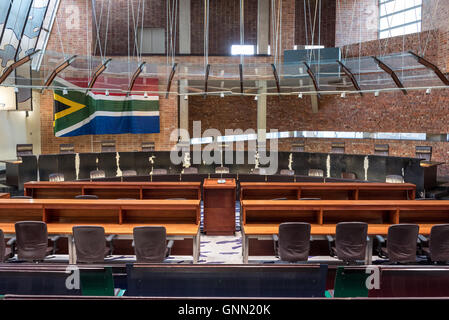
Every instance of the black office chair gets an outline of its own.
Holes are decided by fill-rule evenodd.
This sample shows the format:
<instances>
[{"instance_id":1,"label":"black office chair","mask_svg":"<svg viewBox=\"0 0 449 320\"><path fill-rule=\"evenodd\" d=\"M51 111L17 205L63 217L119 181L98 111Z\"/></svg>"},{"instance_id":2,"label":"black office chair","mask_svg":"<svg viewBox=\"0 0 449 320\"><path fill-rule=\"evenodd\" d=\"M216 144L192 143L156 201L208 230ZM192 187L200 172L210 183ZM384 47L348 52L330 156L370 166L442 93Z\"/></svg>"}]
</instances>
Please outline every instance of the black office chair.
<instances>
[{"instance_id":1,"label":"black office chair","mask_svg":"<svg viewBox=\"0 0 449 320\"><path fill-rule=\"evenodd\" d=\"M187 168L184 168L182 173L185 174L196 174L198 173L198 169L195 167L191 167Z\"/></svg>"},{"instance_id":2,"label":"black office chair","mask_svg":"<svg viewBox=\"0 0 449 320\"><path fill-rule=\"evenodd\" d=\"M152 175L166 175L168 173L167 170L167 169L160 168L158 169L153 169Z\"/></svg>"},{"instance_id":3,"label":"black office chair","mask_svg":"<svg viewBox=\"0 0 449 320\"><path fill-rule=\"evenodd\" d=\"M296 171L287 169L283 169L281 170L280 171L280 175L285 175L292 176L296 173L294 172Z\"/></svg>"},{"instance_id":4,"label":"black office chair","mask_svg":"<svg viewBox=\"0 0 449 320\"><path fill-rule=\"evenodd\" d=\"M122 176L125 177L133 176L137 176L137 172L134 170L126 170L122 172Z\"/></svg>"},{"instance_id":5,"label":"black office chair","mask_svg":"<svg viewBox=\"0 0 449 320\"><path fill-rule=\"evenodd\" d=\"M15 234L16 232L15 243L17 250L18 260L33 262L43 261L46 256L54 254L56 250L56 241L60 238L57 236L50 238L53 242L53 247L48 247L48 238L47 226L45 222L35 221L22 221L15 224Z\"/></svg>"},{"instance_id":6,"label":"black office chair","mask_svg":"<svg viewBox=\"0 0 449 320\"><path fill-rule=\"evenodd\" d=\"M341 178L344 179L356 180L357 179L357 175L355 173L351 172L342 172L341 174Z\"/></svg>"},{"instance_id":7,"label":"black office chair","mask_svg":"<svg viewBox=\"0 0 449 320\"><path fill-rule=\"evenodd\" d=\"M417 246L419 226L415 224L397 224L389 227L386 243L386 247L382 247L386 240L381 236L376 236L378 243L378 247L377 249L379 257L386 259L393 263L408 263L416 261Z\"/></svg>"},{"instance_id":8,"label":"black office chair","mask_svg":"<svg viewBox=\"0 0 449 320\"><path fill-rule=\"evenodd\" d=\"M6 247L6 245L3 230L0 229L0 263L2 263L4 262L12 256L11 253L12 253L11 249Z\"/></svg>"},{"instance_id":9,"label":"black office chair","mask_svg":"<svg viewBox=\"0 0 449 320\"><path fill-rule=\"evenodd\" d=\"M327 236L329 247L331 257L336 257L348 264L365 259L367 240L367 236L368 224L361 222L341 222L336 225L335 241L332 236Z\"/></svg>"},{"instance_id":10,"label":"black office chair","mask_svg":"<svg viewBox=\"0 0 449 320\"><path fill-rule=\"evenodd\" d=\"M59 173L53 173L49 175L49 181L52 182L63 182L65 180L64 175L65 174Z\"/></svg>"},{"instance_id":11,"label":"black office chair","mask_svg":"<svg viewBox=\"0 0 449 320\"><path fill-rule=\"evenodd\" d=\"M76 251L76 257L77 263L104 263L104 258L107 253L108 249L106 248L105 233L104 228L100 226L75 226L72 228Z\"/></svg>"},{"instance_id":12,"label":"black office chair","mask_svg":"<svg viewBox=\"0 0 449 320\"><path fill-rule=\"evenodd\" d=\"M90 172L90 179L95 179L104 178L106 177L105 172L106 171L100 170L95 170Z\"/></svg>"},{"instance_id":13,"label":"black office chair","mask_svg":"<svg viewBox=\"0 0 449 320\"><path fill-rule=\"evenodd\" d=\"M76 198L74 199L83 200L95 200L100 198L96 195L78 195L74 197Z\"/></svg>"},{"instance_id":14,"label":"black office chair","mask_svg":"<svg viewBox=\"0 0 449 320\"><path fill-rule=\"evenodd\" d=\"M292 262L308 261L308 259L310 248L310 238L311 226L309 223L295 222L286 222L279 225L278 235L273 235L274 247L276 256L279 256L281 261Z\"/></svg>"},{"instance_id":15,"label":"black office chair","mask_svg":"<svg viewBox=\"0 0 449 320\"><path fill-rule=\"evenodd\" d=\"M449 224L441 224L432 226L430 235L429 239L421 235L418 236L420 240L420 245L422 253L426 256L429 262L443 264L447 263L449 260ZM425 244L428 244L428 247L424 247Z\"/></svg>"},{"instance_id":16,"label":"black office chair","mask_svg":"<svg viewBox=\"0 0 449 320\"><path fill-rule=\"evenodd\" d=\"M162 263L170 254L174 241L170 240L167 244L166 235L166 228L162 226L145 226L143 227L136 227L133 229L134 245L137 263Z\"/></svg>"}]
</instances>

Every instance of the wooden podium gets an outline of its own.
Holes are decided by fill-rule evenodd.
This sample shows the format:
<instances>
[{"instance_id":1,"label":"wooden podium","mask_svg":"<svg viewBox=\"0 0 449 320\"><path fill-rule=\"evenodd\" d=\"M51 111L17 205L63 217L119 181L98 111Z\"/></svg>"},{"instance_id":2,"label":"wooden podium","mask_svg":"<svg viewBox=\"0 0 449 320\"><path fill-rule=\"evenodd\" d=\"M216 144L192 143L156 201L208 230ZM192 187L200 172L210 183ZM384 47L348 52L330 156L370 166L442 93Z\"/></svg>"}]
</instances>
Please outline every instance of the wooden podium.
<instances>
[{"instance_id":1,"label":"wooden podium","mask_svg":"<svg viewBox=\"0 0 449 320\"><path fill-rule=\"evenodd\" d=\"M204 216L204 232L208 235L233 235L235 232L235 214L236 192L236 184L235 179L223 179L226 183L218 183L219 179L205 179L203 186Z\"/></svg>"}]
</instances>

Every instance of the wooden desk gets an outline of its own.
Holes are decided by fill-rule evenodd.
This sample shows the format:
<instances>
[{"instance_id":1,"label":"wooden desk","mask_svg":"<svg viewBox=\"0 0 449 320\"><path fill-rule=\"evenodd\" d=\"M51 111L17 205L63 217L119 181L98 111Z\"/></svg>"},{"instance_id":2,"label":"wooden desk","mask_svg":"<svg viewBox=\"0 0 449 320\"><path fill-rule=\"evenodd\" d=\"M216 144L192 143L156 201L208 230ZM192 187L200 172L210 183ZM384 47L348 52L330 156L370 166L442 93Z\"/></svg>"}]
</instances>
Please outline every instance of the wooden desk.
<instances>
[{"instance_id":1,"label":"wooden desk","mask_svg":"<svg viewBox=\"0 0 449 320\"><path fill-rule=\"evenodd\" d=\"M320 198L324 200L414 200L416 192L416 185L406 183L402 184L380 183L273 183L246 183L242 182L240 185L240 200L267 200L284 197L290 200L305 198Z\"/></svg>"},{"instance_id":2,"label":"wooden desk","mask_svg":"<svg viewBox=\"0 0 449 320\"><path fill-rule=\"evenodd\" d=\"M229 235L235 233L235 210L236 188L236 184L235 179L226 179L225 184L219 184L217 179L205 179L203 186L204 216L204 231L209 235Z\"/></svg>"},{"instance_id":3,"label":"wooden desk","mask_svg":"<svg viewBox=\"0 0 449 320\"><path fill-rule=\"evenodd\" d=\"M311 232L312 236L334 235L337 222L352 221L359 221L368 223L368 235L386 235L391 224L406 223L417 223L420 227L419 234L430 234L431 227L436 224L449 223L449 201L436 200L424 201L410 201L406 200L390 201L368 201L328 200L314 201L292 200L243 200L241 204L243 245L244 262L247 263L250 253L250 239L257 240L272 240L272 235L278 233L279 224L283 222L307 222L311 224ZM371 260L371 255L367 259L368 264ZM371 253L371 249L367 251Z\"/></svg>"},{"instance_id":4,"label":"wooden desk","mask_svg":"<svg viewBox=\"0 0 449 320\"><path fill-rule=\"evenodd\" d=\"M122 239L132 239L133 227L140 226L162 225L166 227L168 239L180 240L192 239L192 253L195 264L198 260L200 247L199 246L200 200L87 200L35 199L31 200L23 199L0 199L0 228L7 234L15 234L14 223L20 221L43 221L47 223L48 234L68 235L70 264L76 262L74 245L72 238L72 227L78 225L95 225L104 226L106 234L115 234Z\"/></svg>"},{"instance_id":5,"label":"wooden desk","mask_svg":"<svg viewBox=\"0 0 449 320\"><path fill-rule=\"evenodd\" d=\"M72 199L77 195L83 194L96 195L101 199L116 199L121 198L144 199L168 199L172 198L201 199L201 182L29 182L25 184L25 195L33 197L35 199Z\"/></svg>"},{"instance_id":6,"label":"wooden desk","mask_svg":"<svg viewBox=\"0 0 449 320\"><path fill-rule=\"evenodd\" d=\"M0 193L0 199L6 199L10 198L10 194L8 193Z\"/></svg>"}]
</instances>

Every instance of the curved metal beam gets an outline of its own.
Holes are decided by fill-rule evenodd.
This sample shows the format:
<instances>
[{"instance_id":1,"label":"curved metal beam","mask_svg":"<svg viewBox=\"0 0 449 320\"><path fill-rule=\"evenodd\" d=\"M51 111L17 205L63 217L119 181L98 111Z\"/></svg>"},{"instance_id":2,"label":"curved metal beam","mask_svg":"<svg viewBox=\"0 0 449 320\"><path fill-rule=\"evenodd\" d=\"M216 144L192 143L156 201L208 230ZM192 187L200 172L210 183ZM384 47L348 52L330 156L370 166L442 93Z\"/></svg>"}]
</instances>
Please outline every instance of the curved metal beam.
<instances>
[{"instance_id":1,"label":"curved metal beam","mask_svg":"<svg viewBox=\"0 0 449 320\"><path fill-rule=\"evenodd\" d=\"M0 77L0 84L2 84L6 79L14 70L31 60L31 57L37 53L41 51L40 50L36 50L36 51L15 62L5 69L3 73Z\"/></svg>"},{"instance_id":2,"label":"curved metal beam","mask_svg":"<svg viewBox=\"0 0 449 320\"><path fill-rule=\"evenodd\" d=\"M397 86L397 87L401 89L405 96L407 94L407 90L404 87L402 83L399 79L394 71L387 65L376 57L374 56L372 56L372 57L376 63L377 63L380 68L390 75L393 80Z\"/></svg>"},{"instance_id":3,"label":"curved metal beam","mask_svg":"<svg viewBox=\"0 0 449 320\"><path fill-rule=\"evenodd\" d=\"M101 65L97 68L95 72L93 77L89 83L87 92L90 89L92 89L99 76L107 69L107 65L111 62L112 59L108 59Z\"/></svg>"},{"instance_id":4,"label":"curved metal beam","mask_svg":"<svg viewBox=\"0 0 449 320\"><path fill-rule=\"evenodd\" d=\"M204 95L204 99L207 95L208 87L208 80L210 69L210 64L207 64L206 68L205 79L205 84Z\"/></svg>"},{"instance_id":5,"label":"curved metal beam","mask_svg":"<svg viewBox=\"0 0 449 320\"><path fill-rule=\"evenodd\" d=\"M276 83L277 90L279 95L281 94L280 82L279 79L276 67L274 64L271 64L273 71L273 73Z\"/></svg>"},{"instance_id":6,"label":"curved metal beam","mask_svg":"<svg viewBox=\"0 0 449 320\"><path fill-rule=\"evenodd\" d=\"M340 60L336 60L337 63L342 67L343 71L350 79L354 87L359 93L362 97L363 95L363 94L359 85L353 74Z\"/></svg>"},{"instance_id":7,"label":"curved metal beam","mask_svg":"<svg viewBox=\"0 0 449 320\"><path fill-rule=\"evenodd\" d=\"M172 81L176 71L177 63L174 63L169 78L167 86L166 95L165 99L166 98L167 99L169 95L170 90Z\"/></svg>"},{"instance_id":8,"label":"curved metal beam","mask_svg":"<svg viewBox=\"0 0 449 320\"><path fill-rule=\"evenodd\" d=\"M42 92L50 86L57 75L70 66L72 62L76 59L77 55L74 55L55 68L47 79L41 91Z\"/></svg>"},{"instance_id":9,"label":"curved metal beam","mask_svg":"<svg viewBox=\"0 0 449 320\"><path fill-rule=\"evenodd\" d=\"M243 65L241 64L239 64L239 72L240 82L240 86L241 94L245 93L244 92L243 79Z\"/></svg>"},{"instance_id":10,"label":"curved metal beam","mask_svg":"<svg viewBox=\"0 0 449 320\"><path fill-rule=\"evenodd\" d=\"M314 86L317 93L318 97L320 97L320 92L319 94L320 89L317 81L315 75L309 66L306 62L303 62L307 69L307 72L309 76L312 80Z\"/></svg>"},{"instance_id":11,"label":"curved metal beam","mask_svg":"<svg viewBox=\"0 0 449 320\"><path fill-rule=\"evenodd\" d=\"M423 65L434 72L445 85L449 86L449 81L437 66L432 63L424 58L411 51L408 52L415 57L419 63Z\"/></svg>"},{"instance_id":12,"label":"curved metal beam","mask_svg":"<svg viewBox=\"0 0 449 320\"><path fill-rule=\"evenodd\" d=\"M128 93L131 92L134 86L137 79L143 70L144 66L146 63L147 62L142 62L138 67L133 76L131 80L130 84L128 88Z\"/></svg>"}]
</instances>

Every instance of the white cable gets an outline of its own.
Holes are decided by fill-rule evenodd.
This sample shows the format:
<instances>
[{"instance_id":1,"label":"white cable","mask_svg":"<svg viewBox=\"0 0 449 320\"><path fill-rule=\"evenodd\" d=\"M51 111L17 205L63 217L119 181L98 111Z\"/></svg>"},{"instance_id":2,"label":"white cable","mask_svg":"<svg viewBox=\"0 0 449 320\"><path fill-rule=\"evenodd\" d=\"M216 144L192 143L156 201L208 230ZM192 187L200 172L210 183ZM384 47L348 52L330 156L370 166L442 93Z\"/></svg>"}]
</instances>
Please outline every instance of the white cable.
<instances>
[{"instance_id":1,"label":"white cable","mask_svg":"<svg viewBox=\"0 0 449 320\"><path fill-rule=\"evenodd\" d=\"M106 58L107 46L108 38L109 28L110 12L110 0L108 2L108 11L107 16L106 31L105 40L104 57L105 55L104 59ZM104 60L103 61L104 63Z\"/></svg>"}]
</instances>

